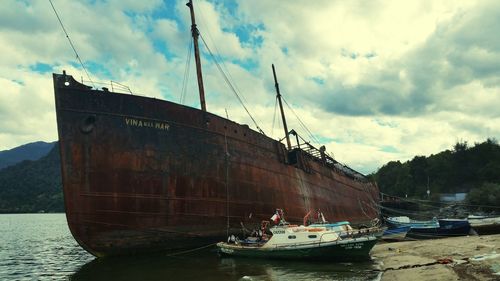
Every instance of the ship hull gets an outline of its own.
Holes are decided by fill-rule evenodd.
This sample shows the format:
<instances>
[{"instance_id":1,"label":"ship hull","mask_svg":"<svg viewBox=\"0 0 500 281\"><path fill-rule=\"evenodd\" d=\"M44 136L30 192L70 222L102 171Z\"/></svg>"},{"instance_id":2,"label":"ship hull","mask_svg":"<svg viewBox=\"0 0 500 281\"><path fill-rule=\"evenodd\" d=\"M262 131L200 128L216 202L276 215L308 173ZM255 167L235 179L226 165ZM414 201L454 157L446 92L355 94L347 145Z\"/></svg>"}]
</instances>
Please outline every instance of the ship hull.
<instances>
[{"instance_id":1,"label":"ship hull","mask_svg":"<svg viewBox=\"0 0 500 281\"><path fill-rule=\"evenodd\" d=\"M378 189L376 185L328 166L309 155L296 150L296 163L290 163L289 153L281 143L252 130L248 127L210 113L166 101L138 96L93 90L75 81L71 76L54 74L54 81L64 198L68 224L73 235L81 246L96 256L102 256L149 251L174 251L211 244L224 238L228 232L238 231L242 222L248 227L260 224L261 220L267 220L276 208L285 209L288 221L300 223L307 211L320 209L329 221L349 220L354 224L367 224L378 215Z\"/></svg>"}]
</instances>

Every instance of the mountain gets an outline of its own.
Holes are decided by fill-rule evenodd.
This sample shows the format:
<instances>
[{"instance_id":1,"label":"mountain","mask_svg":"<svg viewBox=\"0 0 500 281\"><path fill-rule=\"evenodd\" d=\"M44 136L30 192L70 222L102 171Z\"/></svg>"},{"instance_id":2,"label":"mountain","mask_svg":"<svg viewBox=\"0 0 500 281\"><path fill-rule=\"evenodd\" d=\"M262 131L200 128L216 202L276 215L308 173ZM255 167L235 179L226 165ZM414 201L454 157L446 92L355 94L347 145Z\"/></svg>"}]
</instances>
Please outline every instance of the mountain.
<instances>
[{"instance_id":1,"label":"mountain","mask_svg":"<svg viewBox=\"0 0 500 281\"><path fill-rule=\"evenodd\" d=\"M46 142L39 141L37 142L30 143L8 150L0 151L0 170L6 167L11 166L25 160L37 160L46 155L54 146L55 142L48 143Z\"/></svg>"},{"instance_id":2,"label":"mountain","mask_svg":"<svg viewBox=\"0 0 500 281\"><path fill-rule=\"evenodd\" d=\"M37 160L26 160L0 170L0 213L17 213L40 212L64 212L60 166L59 146L52 143L52 148L48 154Z\"/></svg>"}]
</instances>

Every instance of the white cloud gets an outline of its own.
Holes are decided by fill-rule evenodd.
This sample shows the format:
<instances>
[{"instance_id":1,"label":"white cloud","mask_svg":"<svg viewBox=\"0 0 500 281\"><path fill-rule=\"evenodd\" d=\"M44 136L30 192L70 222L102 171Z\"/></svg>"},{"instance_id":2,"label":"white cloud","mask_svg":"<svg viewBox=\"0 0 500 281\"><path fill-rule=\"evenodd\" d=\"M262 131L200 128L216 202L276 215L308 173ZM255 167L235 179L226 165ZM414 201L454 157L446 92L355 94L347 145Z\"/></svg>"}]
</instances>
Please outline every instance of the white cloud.
<instances>
[{"instance_id":1,"label":"white cloud","mask_svg":"<svg viewBox=\"0 0 500 281\"><path fill-rule=\"evenodd\" d=\"M500 37L496 34L500 26L500 5L495 1L303 1L240 1L233 3L200 0L195 2L198 27L212 50L224 59L222 67L228 70L247 106L261 127L275 138L282 137L278 114L272 130L275 102L271 63L275 63L282 94L313 133L321 138L338 160L364 172L370 172L391 160L407 160L416 155L428 155L449 148L457 141L479 142L489 137L499 138L500 134L500 77ZM173 3L158 1L54 1L55 5L81 57L91 72L92 79L98 81L114 80L127 85L136 93L169 99L176 102L180 99L189 38L189 13L184 0ZM44 1L20 1L6 0L0 2L0 118L0 151L31 141L57 139L51 77L50 73L36 70L40 63L56 72L66 70L77 78L85 76L82 70L74 67L76 59L49 4ZM255 127L225 83L202 46L202 59L208 110L224 117L226 108L231 119ZM198 93L192 60L186 103L198 108ZM289 126L307 136L291 112L287 111Z\"/></svg>"}]
</instances>

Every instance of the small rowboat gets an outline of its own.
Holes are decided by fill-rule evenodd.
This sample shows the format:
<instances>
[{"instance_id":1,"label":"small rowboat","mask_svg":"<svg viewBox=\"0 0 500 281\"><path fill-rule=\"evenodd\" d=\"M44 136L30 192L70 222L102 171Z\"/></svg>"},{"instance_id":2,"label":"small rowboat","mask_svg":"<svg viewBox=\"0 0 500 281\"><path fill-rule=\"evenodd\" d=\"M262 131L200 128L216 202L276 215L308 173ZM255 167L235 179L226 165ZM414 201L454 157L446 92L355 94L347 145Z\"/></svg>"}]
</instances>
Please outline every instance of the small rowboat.
<instances>
[{"instance_id":1,"label":"small rowboat","mask_svg":"<svg viewBox=\"0 0 500 281\"><path fill-rule=\"evenodd\" d=\"M430 239L446 237L461 236L469 235L470 229L470 225L467 220L459 219L439 219L434 218L428 221L420 221L412 220L407 217L394 217L392 218L387 218L386 221L390 227L392 229L404 226L409 226L411 227L407 234L407 237L418 239Z\"/></svg>"},{"instance_id":2,"label":"small rowboat","mask_svg":"<svg viewBox=\"0 0 500 281\"><path fill-rule=\"evenodd\" d=\"M381 239L385 241L400 241L404 240L407 234L411 227L409 226L402 226L396 228L388 229L384 231L382 236Z\"/></svg>"},{"instance_id":3,"label":"small rowboat","mask_svg":"<svg viewBox=\"0 0 500 281\"><path fill-rule=\"evenodd\" d=\"M492 234L496 234L500 233L500 217L478 216L470 215L467 219L471 226L478 234L483 235Z\"/></svg>"}]
</instances>

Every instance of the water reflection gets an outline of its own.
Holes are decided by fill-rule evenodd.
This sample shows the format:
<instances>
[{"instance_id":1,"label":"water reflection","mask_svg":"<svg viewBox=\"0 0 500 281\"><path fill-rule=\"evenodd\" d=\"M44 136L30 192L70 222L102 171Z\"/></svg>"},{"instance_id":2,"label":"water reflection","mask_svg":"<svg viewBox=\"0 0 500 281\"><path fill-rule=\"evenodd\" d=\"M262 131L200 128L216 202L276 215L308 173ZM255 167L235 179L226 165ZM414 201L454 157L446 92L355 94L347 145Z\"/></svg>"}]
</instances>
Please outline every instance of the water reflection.
<instances>
[{"instance_id":1,"label":"water reflection","mask_svg":"<svg viewBox=\"0 0 500 281\"><path fill-rule=\"evenodd\" d=\"M373 280L377 278L377 274L374 270L376 266L373 262L356 263L308 262L277 260L266 260L239 258L219 258L213 250L200 252L180 257L170 257L161 255L134 257L120 257L96 259L86 264L69 278L74 281L91 280L323 280Z\"/></svg>"},{"instance_id":2,"label":"water reflection","mask_svg":"<svg viewBox=\"0 0 500 281\"><path fill-rule=\"evenodd\" d=\"M345 264L329 262L309 262L274 260L266 260L235 258L221 258L212 250L205 250L177 257L169 257L165 255L158 255L95 259L78 245L69 232L64 214L17 214L15 215L0 215L0 280L126 280L266 280L373 280L377 275L373 270L376 266L372 262Z\"/></svg>"}]
</instances>

